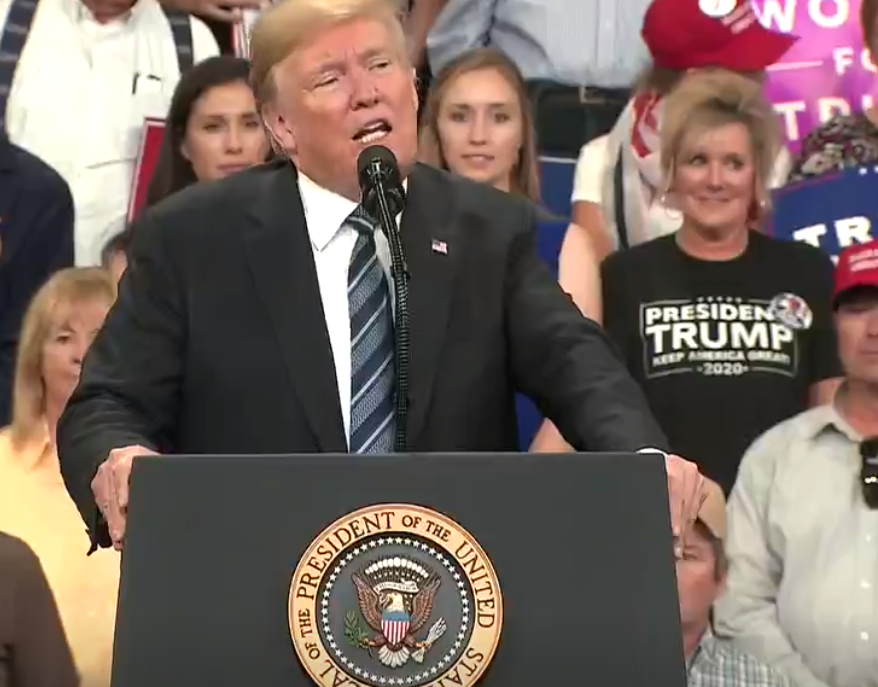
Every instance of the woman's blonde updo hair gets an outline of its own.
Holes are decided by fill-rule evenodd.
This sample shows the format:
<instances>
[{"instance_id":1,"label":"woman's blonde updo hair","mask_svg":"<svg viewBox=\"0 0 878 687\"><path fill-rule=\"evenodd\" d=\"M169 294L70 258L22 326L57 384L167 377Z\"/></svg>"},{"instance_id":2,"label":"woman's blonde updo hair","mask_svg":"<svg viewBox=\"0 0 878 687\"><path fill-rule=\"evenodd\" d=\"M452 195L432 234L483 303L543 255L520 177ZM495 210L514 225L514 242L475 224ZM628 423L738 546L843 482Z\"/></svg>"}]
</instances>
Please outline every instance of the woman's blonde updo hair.
<instances>
[{"instance_id":1,"label":"woman's blonde updo hair","mask_svg":"<svg viewBox=\"0 0 878 687\"><path fill-rule=\"evenodd\" d=\"M759 82L746 76L726 70L717 69L695 72L687 75L666 98L661 129L661 165L669 187L673 180L680 155L691 140L707 131L730 124L742 124L748 132L756 171L756 198L763 211L768 201L767 182L770 178L781 143L779 121Z\"/></svg>"},{"instance_id":2,"label":"woman's blonde updo hair","mask_svg":"<svg viewBox=\"0 0 878 687\"><path fill-rule=\"evenodd\" d=\"M24 317L18 349L13 390L13 415L10 438L17 449L43 435L46 406L46 391L42 375L43 349L49 338L53 323L68 310L82 304L88 304L99 301L111 307L116 297L116 285L110 273L102 268L69 268L58 271L39 289L33 298Z\"/></svg>"}]
</instances>

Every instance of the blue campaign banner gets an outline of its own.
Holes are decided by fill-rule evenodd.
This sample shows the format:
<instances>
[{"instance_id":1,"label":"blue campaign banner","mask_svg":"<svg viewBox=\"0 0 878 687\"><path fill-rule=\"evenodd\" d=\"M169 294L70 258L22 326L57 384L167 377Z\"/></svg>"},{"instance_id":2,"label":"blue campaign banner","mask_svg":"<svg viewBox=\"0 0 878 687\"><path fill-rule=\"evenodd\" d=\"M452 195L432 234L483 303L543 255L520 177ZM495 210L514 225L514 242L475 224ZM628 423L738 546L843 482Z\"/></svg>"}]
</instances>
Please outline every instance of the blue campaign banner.
<instances>
[{"instance_id":1,"label":"blue campaign banner","mask_svg":"<svg viewBox=\"0 0 878 687\"><path fill-rule=\"evenodd\" d=\"M773 211L767 231L778 238L809 243L824 250L835 260L844 249L853 244L866 243L878 237L878 231L875 227L878 222L878 166L852 168L813 179L808 179L779 189L773 193Z\"/></svg>"},{"instance_id":2,"label":"blue campaign banner","mask_svg":"<svg viewBox=\"0 0 878 687\"><path fill-rule=\"evenodd\" d=\"M542 158L540 164L541 191L543 204L549 211L558 216L568 218L571 214L571 198L575 166L575 160L559 158Z\"/></svg>"}]
</instances>

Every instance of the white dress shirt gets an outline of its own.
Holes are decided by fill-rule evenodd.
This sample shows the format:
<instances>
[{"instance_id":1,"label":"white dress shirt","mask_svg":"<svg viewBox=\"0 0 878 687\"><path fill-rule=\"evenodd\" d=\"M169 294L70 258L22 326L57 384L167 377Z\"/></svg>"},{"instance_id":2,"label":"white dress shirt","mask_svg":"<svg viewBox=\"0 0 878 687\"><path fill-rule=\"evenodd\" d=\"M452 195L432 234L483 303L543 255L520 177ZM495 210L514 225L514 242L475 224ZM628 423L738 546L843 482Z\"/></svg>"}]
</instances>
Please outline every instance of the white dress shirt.
<instances>
[{"instance_id":1,"label":"white dress shirt","mask_svg":"<svg viewBox=\"0 0 878 687\"><path fill-rule=\"evenodd\" d=\"M314 258L323 307L336 373L339 398L346 438L349 443L350 430L351 368L351 343L348 292L348 269L357 237L356 230L343 224L358 204L319 186L299 171L298 184ZM394 303L392 278L390 273L391 259L388 241L383 231L378 230L375 234L377 256L387 276L391 302ZM398 225L402 213L396 217Z\"/></svg>"},{"instance_id":2,"label":"white dress shirt","mask_svg":"<svg viewBox=\"0 0 878 687\"><path fill-rule=\"evenodd\" d=\"M768 431L745 453L728 506L728 553L730 565L727 594L715 605L716 633L732 638L743 648L790 675L795 687L878 687L878 510L870 510L864 503L860 486L859 436L831 405L808 410Z\"/></svg>"},{"instance_id":3,"label":"white dress shirt","mask_svg":"<svg viewBox=\"0 0 878 687\"><path fill-rule=\"evenodd\" d=\"M102 246L125 221L144 117L165 117L180 74L173 37L168 20L157 0L139 0L126 16L100 25L80 0L41 0L15 75L7 107L7 127L10 139L56 169L71 187L76 211L75 253L76 265L98 265ZM218 45L205 23L191 17L194 61L199 61L219 53ZM0 26L5 24L12 0L0 0Z\"/></svg>"}]
</instances>

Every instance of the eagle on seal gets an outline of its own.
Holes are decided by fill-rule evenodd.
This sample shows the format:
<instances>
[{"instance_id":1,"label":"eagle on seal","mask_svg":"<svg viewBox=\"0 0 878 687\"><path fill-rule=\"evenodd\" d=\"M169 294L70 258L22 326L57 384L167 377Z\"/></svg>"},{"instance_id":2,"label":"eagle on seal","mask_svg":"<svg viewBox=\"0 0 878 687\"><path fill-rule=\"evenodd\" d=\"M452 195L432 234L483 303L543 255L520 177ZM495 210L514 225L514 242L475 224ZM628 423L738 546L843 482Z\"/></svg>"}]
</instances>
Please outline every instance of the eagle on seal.
<instances>
[{"instance_id":1,"label":"eagle on seal","mask_svg":"<svg viewBox=\"0 0 878 687\"><path fill-rule=\"evenodd\" d=\"M405 664L411 656L419 663L423 661L424 654L445 631L445 622L441 619L435 623L423 641L416 640L415 635L427 622L431 615L436 594L442 579L434 573L430 574L420 586L410 579L376 582L363 572L353 572L352 578L356 587L360 609L368 625L379 634L372 638L363 640L362 645L369 648L377 648L379 659L383 664L395 668Z\"/></svg>"}]
</instances>

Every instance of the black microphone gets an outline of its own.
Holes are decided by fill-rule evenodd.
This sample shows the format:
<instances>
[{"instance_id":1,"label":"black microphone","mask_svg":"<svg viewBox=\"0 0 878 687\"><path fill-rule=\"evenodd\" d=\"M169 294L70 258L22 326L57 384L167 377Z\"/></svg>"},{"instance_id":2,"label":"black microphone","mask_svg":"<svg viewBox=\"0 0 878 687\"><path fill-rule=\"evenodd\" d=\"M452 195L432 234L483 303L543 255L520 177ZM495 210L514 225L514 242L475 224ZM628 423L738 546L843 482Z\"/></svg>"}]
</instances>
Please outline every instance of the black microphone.
<instances>
[{"instance_id":1,"label":"black microphone","mask_svg":"<svg viewBox=\"0 0 878 687\"><path fill-rule=\"evenodd\" d=\"M395 217L405 208L406 198L396 157L387 147L374 145L362 151L357 160L358 177L362 193L361 205L370 215L378 220L388 240L391 258L391 271L394 285L395 311L396 425L395 450L399 454L407 451L407 427L410 345L408 297L408 282L410 277Z\"/></svg>"},{"instance_id":2,"label":"black microphone","mask_svg":"<svg viewBox=\"0 0 878 687\"><path fill-rule=\"evenodd\" d=\"M358 176L362 194L361 204L372 217L378 220L389 242L392 261L392 275L395 282L407 282L410 278L395 218L405 207L406 197L397 160L393 152L384 146L374 145L362 151L357 160Z\"/></svg>"},{"instance_id":3,"label":"black microphone","mask_svg":"<svg viewBox=\"0 0 878 687\"><path fill-rule=\"evenodd\" d=\"M381 219L380 199L379 195L383 194L387 201L389 211L392 217L402 211L405 205L405 193L397 160L393 152L384 146L374 145L362 151L358 158L357 164L359 181L362 193L362 206L375 217Z\"/></svg>"}]
</instances>

